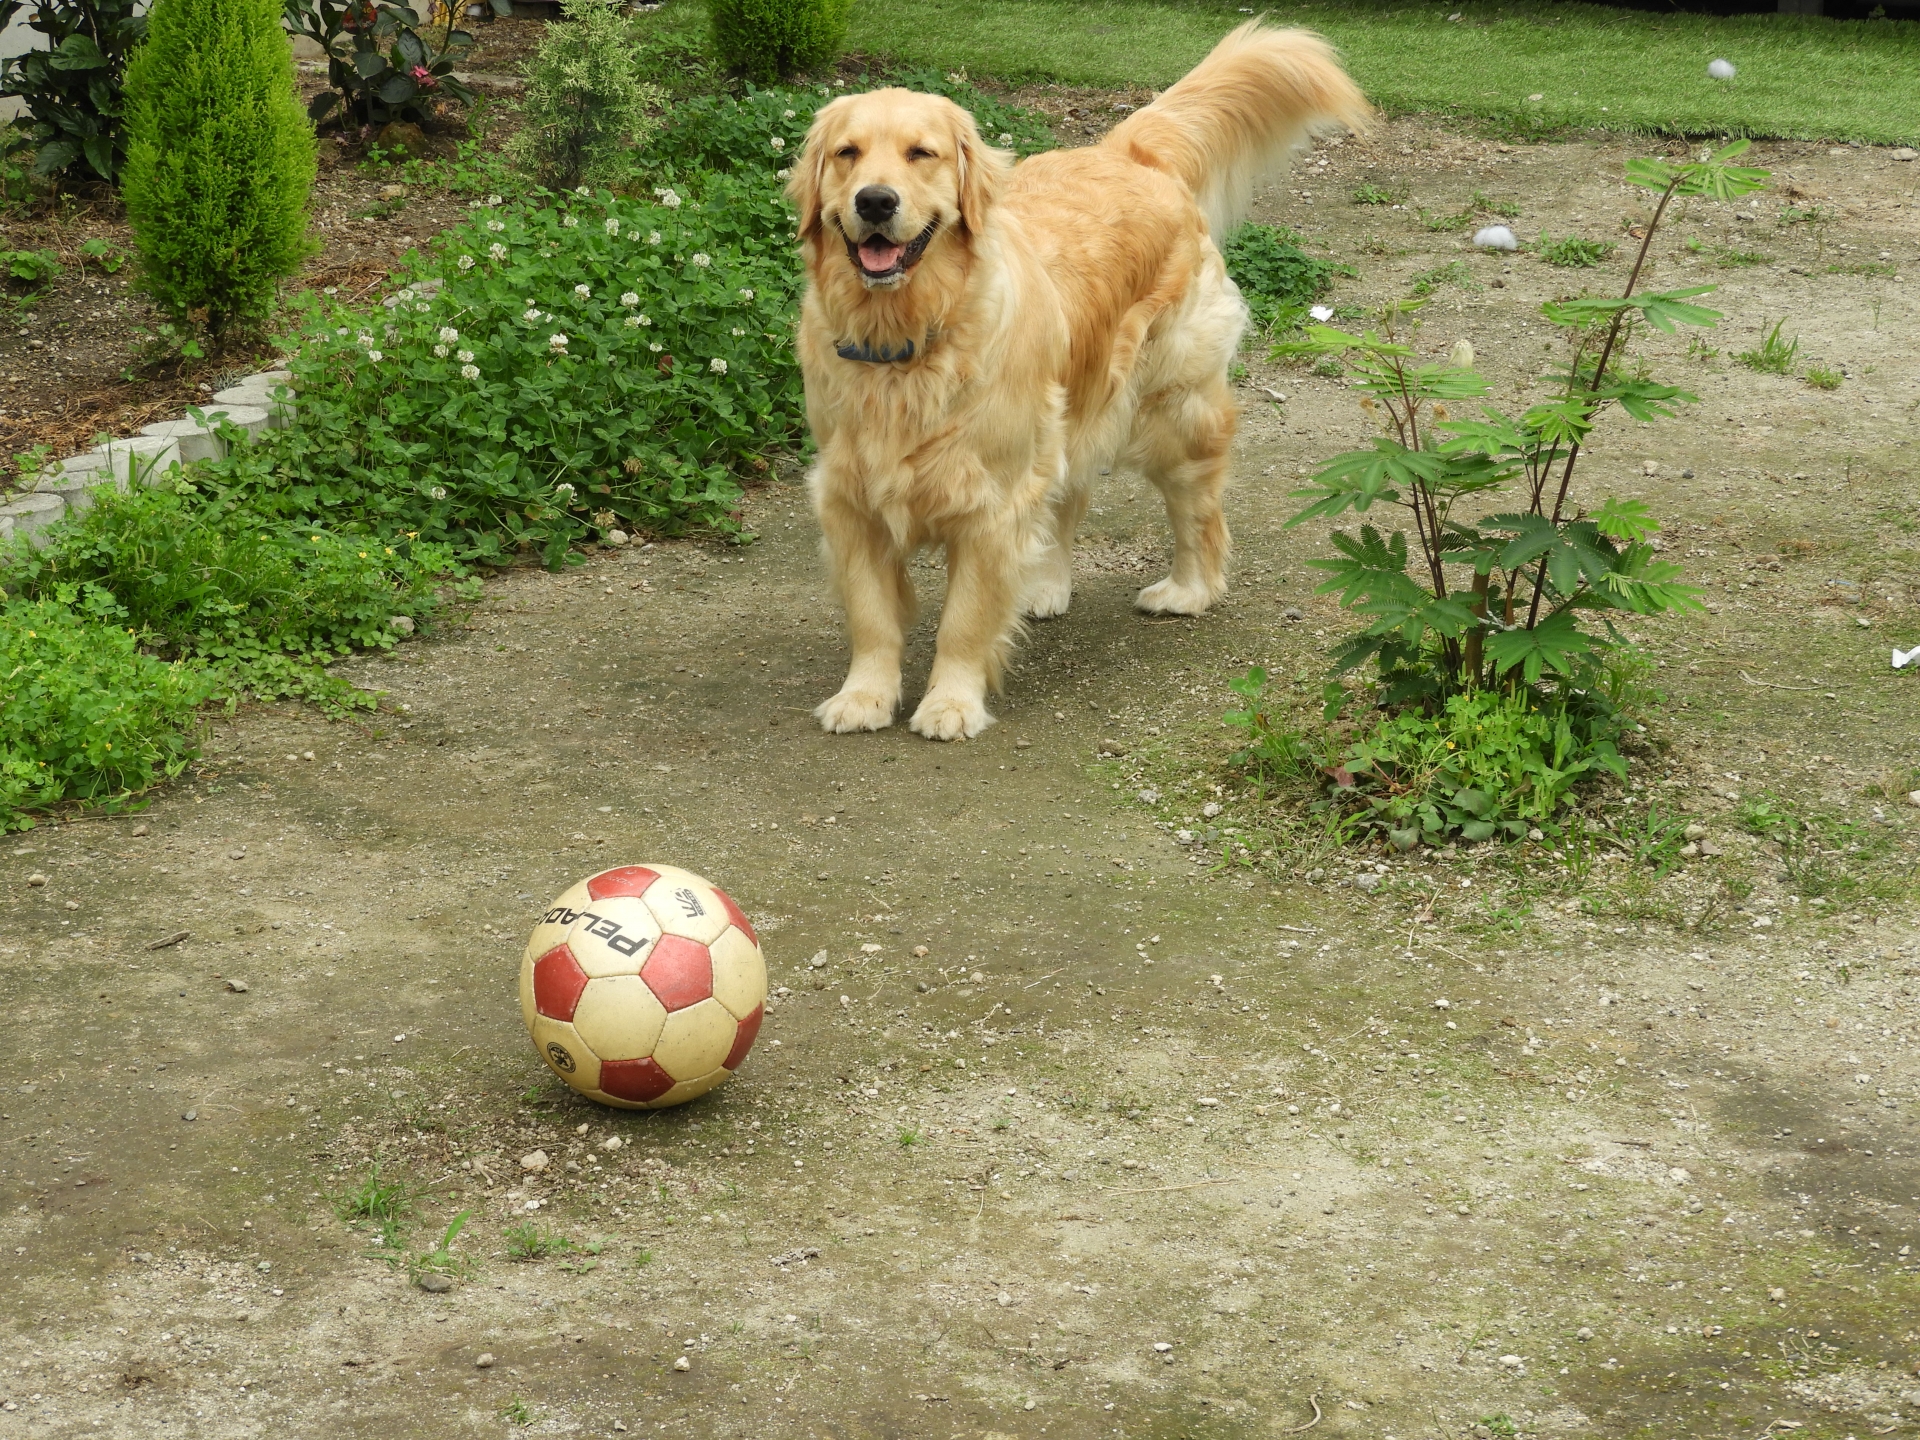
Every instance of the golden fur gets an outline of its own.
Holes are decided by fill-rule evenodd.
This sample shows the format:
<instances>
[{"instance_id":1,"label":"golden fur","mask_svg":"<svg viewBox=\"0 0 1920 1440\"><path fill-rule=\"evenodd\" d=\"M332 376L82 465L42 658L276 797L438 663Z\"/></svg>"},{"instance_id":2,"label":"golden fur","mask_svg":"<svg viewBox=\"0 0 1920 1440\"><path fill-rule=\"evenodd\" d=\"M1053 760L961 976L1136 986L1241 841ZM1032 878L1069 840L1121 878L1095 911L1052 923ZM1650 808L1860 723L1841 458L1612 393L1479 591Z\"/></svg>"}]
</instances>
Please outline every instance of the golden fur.
<instances>
[{"instance_id":1,"label":"golden fur","mask_svg":"<svg viewBox=\"0 0 1920 1440\"><path fill-rule=\"evenodd\" d=\"M1318 36L1247 23L1228 36L1194 71L1091 148L1045 153L1018 164L983 142L970 115L948 100L893 88L840 99L820 110L790 182L810 281L797 335L809 417L820 455L809 480L833 575L847 613L853 656L844 686L814 712L829 731L875 730L891 723L901 695L900 657L915 601L905 564L921 547L945 547L950 580L929 687L910 724L931 739L971 738L992 722L985 695L998 685L1020 618L1061 615L1070 601L1072 543L1098 473L1120 465L1140 469L1162 493L1176 542L1171 574L1137 596L1145 612L1200 614L1224 592L1229 539L1220 504L1237 413L1226 376L1247 316L1214 242L1243 215L1252 186L1317 124L1364 124L1365 102ZM838 354L900 355L912 344L912 358L879 364Z\"/></svg>"}]
</instances>

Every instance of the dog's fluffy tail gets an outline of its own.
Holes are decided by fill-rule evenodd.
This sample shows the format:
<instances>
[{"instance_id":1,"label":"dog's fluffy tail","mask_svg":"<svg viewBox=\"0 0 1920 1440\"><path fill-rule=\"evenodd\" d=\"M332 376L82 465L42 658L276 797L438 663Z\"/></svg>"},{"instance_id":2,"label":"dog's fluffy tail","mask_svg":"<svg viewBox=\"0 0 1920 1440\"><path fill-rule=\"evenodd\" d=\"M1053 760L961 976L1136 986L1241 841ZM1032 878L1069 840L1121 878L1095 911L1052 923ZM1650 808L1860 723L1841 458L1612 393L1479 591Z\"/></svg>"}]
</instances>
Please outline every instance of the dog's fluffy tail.
<instances>
[{"instance_id":1,"label":"dog's fluffy tail","mask_svg":"<svg viewBox=\"0 0 1920 1440\"><path fill-rule=\"evenodd\" d=\"M1245 217L1255 182L1284 162L1290 150L1316 128L1342 126L1358 130L1370 123L1371 109L1324 39L1308 30L1265 28L1258 19L1245 23L1224 38L1200 64L1159 97L1114 128L1102 141L1141 164L1179 177L1193 193L1217 242Z\"/></svg>"}]
</instances>

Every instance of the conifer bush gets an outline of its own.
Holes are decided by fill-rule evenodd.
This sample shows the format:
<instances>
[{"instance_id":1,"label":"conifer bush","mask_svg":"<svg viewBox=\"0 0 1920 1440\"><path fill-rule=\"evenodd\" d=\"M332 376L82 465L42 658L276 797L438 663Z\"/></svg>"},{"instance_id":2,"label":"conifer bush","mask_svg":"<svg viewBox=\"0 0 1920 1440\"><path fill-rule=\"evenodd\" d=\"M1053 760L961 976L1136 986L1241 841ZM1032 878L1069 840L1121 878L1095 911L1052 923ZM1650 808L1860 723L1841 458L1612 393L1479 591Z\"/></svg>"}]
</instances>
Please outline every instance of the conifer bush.
<instances>
[{"instance_id":1,"label":"conifer bush","mask_svg":"<svg viewBox=\"0 0 1920 1440\"><path fill-rule=\"evenodd\" d=\"M544 186L570 189L582 184L612 186L632 167L634 151L659 128L650 111L664 103L665 93L644 77L645 60L632 22L615 0L561 0L567 23L548 27L527 73L525 97L519 108L522 124L508 145L509 160Z\"/></svg>"},{"instance_id":2,"label":"conifer bush","mask_svg":"<svg viewBox=\"0 0 1920 1440\"><path fill-rule=\"evenodd\" d=\"M724 65L760 83L824 64L838 54L844 39L851 0L708 0L716 49Z\"/></svg>"},{"instance_id":3,"label":"conifer bush","mask_svg":"<svg viewBox=\"0 0 1920 1440\"><path fill-rule=\"evenodd\" d=\"M136 237L144 288L161 307L183 320L202 320L216 336L235 323L259 323L271 310L277 282L294 272L309 251L306 208L316 166L316 139L298 101L278 0L157 0L149 17L147 41L129 63L125 98L129 143L122 193Z\"/></svg>"}]
</instances>

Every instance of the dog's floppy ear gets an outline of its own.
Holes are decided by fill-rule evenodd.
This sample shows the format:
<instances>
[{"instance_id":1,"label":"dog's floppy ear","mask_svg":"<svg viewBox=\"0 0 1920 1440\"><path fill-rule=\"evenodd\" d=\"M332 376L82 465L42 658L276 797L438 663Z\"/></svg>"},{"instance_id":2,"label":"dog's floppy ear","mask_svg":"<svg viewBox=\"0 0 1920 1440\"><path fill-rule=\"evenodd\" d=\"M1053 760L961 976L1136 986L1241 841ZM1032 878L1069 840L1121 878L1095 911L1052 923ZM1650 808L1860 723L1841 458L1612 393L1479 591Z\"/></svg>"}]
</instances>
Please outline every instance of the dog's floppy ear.
<instances>
[{"instance_id":1,"label":"dog's floppy ear","mask_svg":"<svg viewBox=\"0 0 1920 1440\"><path fill-rule=\"evenodd\" d=\"M962 223L970 231L977 234L984 228L987 212L997 196L1000 185L1010 167L1011 157L1007 152L990 148L982 138L972 115L961 107L950 103L953 120L958 174L959 204Z\"/></svg>"},{"instance_id":2,"label":"dog's floppy ear","mask_svg":"<svg viewBox=\"0 0 1920 1440\"><path fill-rule=\"evenodd\" d=\"M826 155L830 147L829 132L832 112L840 102L836 101L818 111L803 143L802 153L794 164L787 186L787 192L799 216L799 233L802 239L811 239L818 235L822 221L821 194Z\"/></svg>"}]
</instances>

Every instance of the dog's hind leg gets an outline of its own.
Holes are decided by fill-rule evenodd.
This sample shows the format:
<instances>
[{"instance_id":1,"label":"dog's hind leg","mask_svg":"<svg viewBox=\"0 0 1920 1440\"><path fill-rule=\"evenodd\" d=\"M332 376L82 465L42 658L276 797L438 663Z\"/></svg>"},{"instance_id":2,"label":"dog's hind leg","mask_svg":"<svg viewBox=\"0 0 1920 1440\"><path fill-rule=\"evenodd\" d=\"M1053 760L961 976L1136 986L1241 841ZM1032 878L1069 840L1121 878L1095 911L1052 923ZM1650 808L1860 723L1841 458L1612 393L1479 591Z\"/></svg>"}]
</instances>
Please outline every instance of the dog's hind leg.
<instances>
[{"instance_id":1,"label":"dog's hind leg","mask_svg":"<svg viewBox=\"0 0 1920 1440\"><path fill-rule=\"evenodd\" d=\"M1070 476L1051 506L1051 513L1043 518L1025 566L1020 612L1031 619L1047 619L1066 614L1072 598L1072 553L1077 530L1089 506L1092 487Z\"/></svg>"},{"instance_id":2,"label":"dog's hind leg","mask_svg":"<svg viewBox=\"0 0 1920 1440\"><path fill-rule=\"evenodd\" d=\"M915 597L900 546L882 521L846 506L829 503L820 506L819 516L836 585L844 605L852 648L850 667L841 690L813 711L825 729L838 734L890 726L901 695L901 664L905 633L915 610Z\"/></svg>"},{"instance_id":3,"label":"dog's hind leg","mask_svg":"<svg viewBox=\"0 0 1920 1440\"><path fill-rule=\"evenodd\" d=\"M1202 386L1163 392L1142 409L1135 426L1132 453L1163 497L1174 536L1174 554L1170 577L1140 591L1135 603L1141 611L1163 614L1202 614L1225 593L1230 538L1223 511L1223 495L1238 412L1223 377Z\"/></svg>"}]
</instances>

